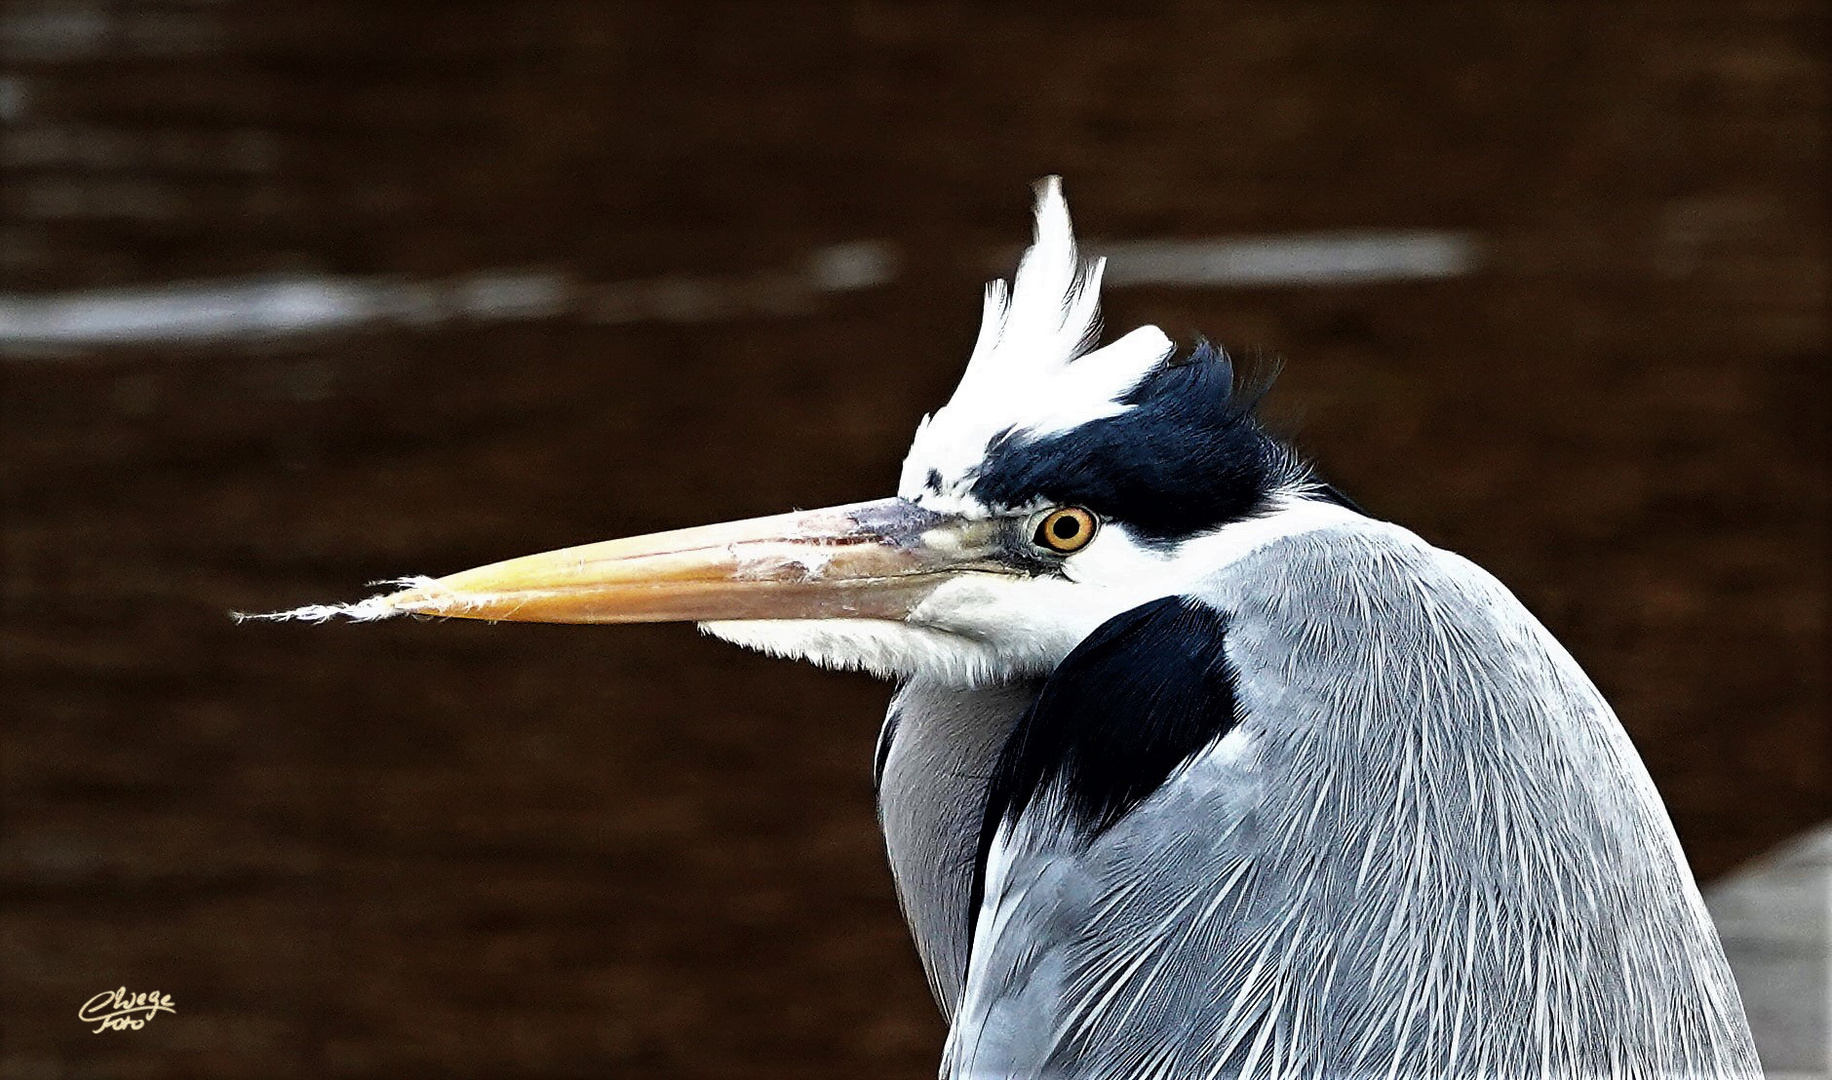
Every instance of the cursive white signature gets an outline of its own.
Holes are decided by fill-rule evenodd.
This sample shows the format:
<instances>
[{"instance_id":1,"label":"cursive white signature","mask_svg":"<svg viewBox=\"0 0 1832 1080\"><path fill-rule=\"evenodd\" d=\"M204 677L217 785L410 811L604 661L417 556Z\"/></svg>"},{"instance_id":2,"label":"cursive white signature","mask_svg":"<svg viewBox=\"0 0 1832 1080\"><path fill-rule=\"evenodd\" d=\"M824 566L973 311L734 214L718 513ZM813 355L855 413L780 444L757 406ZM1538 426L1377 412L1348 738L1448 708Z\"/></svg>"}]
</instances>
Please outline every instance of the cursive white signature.
<instances>
[{"instance_id":1,"label":"cursive white signature","mask_svg":"<svg viewBox=\"0 0 1832 1080\"><path fill-rule=\"evenodd\" d=\"M129 995L124 987L94 995L79 1009L79 1019L86 1023L100 1023L93 1033L114 1030L140 1029L158 1012L176 1013L171 995L152 992ZM136 1018L136 1013L145 1015Z\"/></svg>"}]
</instances>

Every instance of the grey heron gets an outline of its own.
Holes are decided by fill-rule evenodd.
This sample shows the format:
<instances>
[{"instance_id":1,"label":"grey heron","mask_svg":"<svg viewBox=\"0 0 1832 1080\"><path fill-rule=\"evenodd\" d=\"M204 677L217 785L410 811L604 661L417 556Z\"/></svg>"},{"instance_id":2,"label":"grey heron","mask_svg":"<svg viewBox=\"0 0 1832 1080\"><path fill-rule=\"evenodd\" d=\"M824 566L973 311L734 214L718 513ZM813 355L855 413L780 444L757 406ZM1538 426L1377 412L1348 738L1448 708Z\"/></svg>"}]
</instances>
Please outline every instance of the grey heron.
<instances>
[{"instance_id":1,"label":"grey heron","mask_svg":"<svg viewBox=\"0 0 1832 1080\"><path fill-rule=\"evenodd\" d=\"M874 761L881 820L897 891L936 999L949 1022L941 1075L950 1078L1747 1078L1761 1075L1737 990L1660 797L1616 716L1578 664L1506 588L1472 563L1361 511L1262 426L1225 353L1204 344L1182 351L1151 325L1097 347L1100 262L1080 258L1058 183L1039 185L1035 235L1010 286L989 284L979 336L953 398L919 425L894 498L568 548L426 580L348 606L299 609L295 617L427 615L581 623L686 620L739 645L896 680Z\"/></svg>"}]
</instances>

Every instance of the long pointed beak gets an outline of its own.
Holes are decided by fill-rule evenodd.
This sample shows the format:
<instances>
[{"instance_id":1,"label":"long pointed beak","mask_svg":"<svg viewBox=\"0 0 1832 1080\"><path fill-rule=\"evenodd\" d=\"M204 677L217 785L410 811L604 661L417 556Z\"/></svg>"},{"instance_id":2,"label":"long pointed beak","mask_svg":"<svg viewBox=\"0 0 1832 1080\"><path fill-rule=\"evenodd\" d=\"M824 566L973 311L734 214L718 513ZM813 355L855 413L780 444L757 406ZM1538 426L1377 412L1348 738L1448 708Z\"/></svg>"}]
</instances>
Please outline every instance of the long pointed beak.
<instances>
[{"instance_id":1,"label":"long pointed beak","mask_svg":"<svg viewBox=\"0 0 1832 1080\"><path fill-rule=\"evenodd\" d=\"M568 623L601 623L818 618L901 618L946 579L962 573L1015 573L997 558L1003 541L1001 523L936 514L903 499L889 499L607 541L526 556L467 570L368 601L376 614L421 614L478 619Z\"/></svg>"}]
</instances>

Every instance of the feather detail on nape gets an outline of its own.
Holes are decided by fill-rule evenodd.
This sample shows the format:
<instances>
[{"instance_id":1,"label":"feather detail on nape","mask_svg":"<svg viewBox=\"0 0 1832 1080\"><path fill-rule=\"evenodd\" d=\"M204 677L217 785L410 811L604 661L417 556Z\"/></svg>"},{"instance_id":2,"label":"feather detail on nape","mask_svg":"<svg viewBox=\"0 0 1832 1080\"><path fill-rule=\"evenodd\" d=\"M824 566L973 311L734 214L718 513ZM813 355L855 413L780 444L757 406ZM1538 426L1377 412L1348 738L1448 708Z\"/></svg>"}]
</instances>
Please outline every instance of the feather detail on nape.
<instances>
[{"instance_id":1,"label":"feather detail on nape","mask_svg":"<svg viewBox=\"0 0 1832 1080\"><path fill-rule=\"evenodd\" d=\"M900 492L905 498L961 493L993 440L1013 430L1044 436L1126 411L1125 397L1172 353L1172 343L1157 326L1142 327L1103 348L1092 348L1100 333L1099 288L1105 260L1081 260L1058 177L1049 177L1037 184L1036 236L1022 258L1009 290L1003 280L987 285L981 328L961 381L947 405L922 421L903 468Z\"/></svg>"}]
</instances>

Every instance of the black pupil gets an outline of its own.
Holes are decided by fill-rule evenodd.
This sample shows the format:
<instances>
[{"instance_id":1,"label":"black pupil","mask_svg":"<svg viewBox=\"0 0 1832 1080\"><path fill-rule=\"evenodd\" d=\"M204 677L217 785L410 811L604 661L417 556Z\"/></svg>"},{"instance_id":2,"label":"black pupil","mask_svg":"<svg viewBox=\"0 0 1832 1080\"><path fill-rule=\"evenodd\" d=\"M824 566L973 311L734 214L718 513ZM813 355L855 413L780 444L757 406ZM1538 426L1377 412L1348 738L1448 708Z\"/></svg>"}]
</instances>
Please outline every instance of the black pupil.
<instances>
[{"instance_id":1,"label":"black pupil","mask_svg":"<svg viewBox=\"0 0 1832 1080\"><path fill-rule=\"evenodd\" d=\"M1051 527L1051 532L1056 539L1066 541L1074 539L1081 531L1080 521L1071 515L1064 515L1057 518Z\"/></svg>"}]
</instances>

